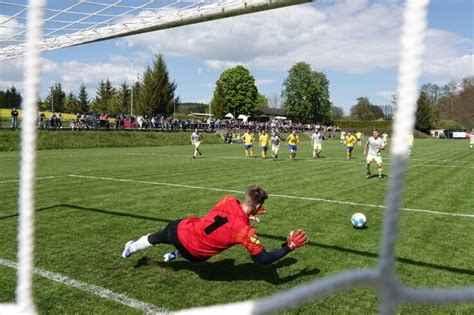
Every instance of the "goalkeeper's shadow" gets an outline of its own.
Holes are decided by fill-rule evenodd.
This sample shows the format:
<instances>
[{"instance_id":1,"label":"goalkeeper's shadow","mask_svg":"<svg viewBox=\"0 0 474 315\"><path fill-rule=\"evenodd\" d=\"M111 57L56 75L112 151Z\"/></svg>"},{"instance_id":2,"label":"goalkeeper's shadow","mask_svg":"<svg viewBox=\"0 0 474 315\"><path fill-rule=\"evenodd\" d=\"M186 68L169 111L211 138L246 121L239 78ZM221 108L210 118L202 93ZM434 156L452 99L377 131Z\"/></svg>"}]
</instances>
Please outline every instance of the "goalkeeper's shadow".
<instances>
[{"instance_id":1,"label":"goalkeeper's shadow","mask_svg":"<svg viewBox=\"0 0 474 315\"><path fill-rule=\"evenodd\" d=\"M301 277L311 277L320 273L320 269L316 268L306 268L293 272L291 266L297 263L297 259L288 257L269 265L263 266L253 262L249 263L237 264L234 259L226 259L215 261L198 263L194 263L184 260L179 260L168 263L154 261L147 257L142 257L135 267L150 266L158 266L164 269L171 269L176 272L183 270L191 271L198 275L202 280L231 282L234 281L264 281L275 285L279 285L291 282Z\"/></svg>"}]
</instances>

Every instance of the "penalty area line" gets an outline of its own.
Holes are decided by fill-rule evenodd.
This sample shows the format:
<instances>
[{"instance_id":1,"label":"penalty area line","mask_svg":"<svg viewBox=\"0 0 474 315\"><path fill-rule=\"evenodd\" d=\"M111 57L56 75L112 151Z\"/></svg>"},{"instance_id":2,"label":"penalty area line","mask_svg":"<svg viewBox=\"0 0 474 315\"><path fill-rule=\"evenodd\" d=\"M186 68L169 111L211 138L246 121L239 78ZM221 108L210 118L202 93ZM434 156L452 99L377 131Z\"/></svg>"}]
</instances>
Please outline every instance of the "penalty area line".
<instances>
[{"instance_id":1,"label":"penalty area line","mask_svg":"<svg viewBox=\"0 0 474 315\"><path fill-rule=\"evenodd\" d=\"M45 177L36 177L35 180L40 180L51 179L62 178L65 176L47 176ZM22 180L20 179L14 179L10 180L6 180L0 181L0 184L4 183L19 182Z\"/></svg>"},{"instance_id":2,"label":"penalty area line","mask_svg":"<svg viewBox=\"0 0 474 315\"><path fill-rule=\"evenodd\" d=\"M170 313L163 308L131 298L123 294L115 293L105 288L95 285L90 284L70 278L60 274L42 269L36 268L33 269L33 273L46 279L60 283L70 287L76 288L98 296L102 298L116 302L144 312L148 314L167 314ZM20 265L16 262L0 258L0 265L18 270Z\"/></svg>"},{"instance_id":3,"label":"penalty area line","mask_svg":"<svg viewBox=\"0 0 474 315\"><path fill-rule=\"evenodd\" d=\"M177 184L161 182L147 181L115 178L91 176L70 174L69 177L75 178L110 181L121 182L135 183L149 185L153 185L174 187L192 189L223 192L242 194L246 192L236 190L206 187L182 184ZM301 200L310 201L315 201L347 205L359 206L383 209L387 206L372 204L352 202L348 201L327 199L315 197L307 197L288 195L270 193L269 196L272 197ZM401 208L401 210L409 212L414 212L427 213L437 215L460 217L467 217L474 218L474 214L450 213L425 209L405 208Z\"/></svg>"}]
</instances>

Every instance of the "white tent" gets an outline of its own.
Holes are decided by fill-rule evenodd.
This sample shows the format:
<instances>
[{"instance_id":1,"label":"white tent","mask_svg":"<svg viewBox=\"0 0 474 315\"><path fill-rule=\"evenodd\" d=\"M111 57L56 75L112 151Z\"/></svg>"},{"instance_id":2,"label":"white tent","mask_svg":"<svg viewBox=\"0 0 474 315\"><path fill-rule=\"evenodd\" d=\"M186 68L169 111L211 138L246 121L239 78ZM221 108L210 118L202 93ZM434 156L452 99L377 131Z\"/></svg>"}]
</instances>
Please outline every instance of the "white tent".
<instances>
[{"instance_id":1,"label":"white tent","mask_svg":"<svg viewBox=\"0 0 474 315\"><path fill-rule=\"evenodd\" d=\"M230 113L227 114L223 117L227 118L234 119L234 115Z\"/></svg>"},{"instance_id":2,"label":"white tent","mask_svg":"<svg viewBox=\"0 0 474 315\"><path fill-rule=\"evenodd\" d=\"M244 123L247 122L247 121L249 117L245 115L241 114L238 116L238 120L239 119L243 120Z\"/></svg>"},{"instance_id":3,"label":"white tent","mask_svg":"<svg viewBox=\"0 0 474 315\"><path fill-rule=\"evenodd\" d=\"M275 119L280 120L285 120L288 118L284 116L276 116Z\"/></svg>"}]
</instances>

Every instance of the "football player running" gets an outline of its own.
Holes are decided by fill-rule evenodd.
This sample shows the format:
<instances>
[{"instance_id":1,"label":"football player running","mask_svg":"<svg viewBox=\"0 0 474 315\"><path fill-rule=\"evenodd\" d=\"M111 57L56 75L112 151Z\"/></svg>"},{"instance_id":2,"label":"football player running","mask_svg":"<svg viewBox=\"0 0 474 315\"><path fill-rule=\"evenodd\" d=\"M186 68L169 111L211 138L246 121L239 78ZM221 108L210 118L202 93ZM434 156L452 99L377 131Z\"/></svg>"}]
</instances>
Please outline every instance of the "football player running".
<instances>
[{"instance_id":1,"label":"football player running","mask_svg":"<svg viewBox=\"0 0 474 315\"><path fill-rule=\"evenodd\" d=\"M202 137L200 134L198 129L195 129L195 131L191 136L191 143L193 146L195 150L194 151L193 158L195 159L198 153L200 154L198 155L202 155L202 153L199 149L200 146L202 141Z\"/></svg>"},{"instance_id":2,"label":"football player running","mask_svg":"<svg viewBox=\"0 0 474 315\"><path fill-rule=\"evenodd\" d=\"M294 129L291 134L288 136L287 140L288 144L288 148L290 151L290 159L293 160L295 159L297 150L297 145L299 142L299 138Z\"/></svg>"},{"instance_id":3,"label":"football player running","mask_svg":"<svg viewBox=\"0 0 474 315\"><path fill-rule=\"evenodd\" d=\"M269 135L264 131L266 130L262 130L261 134L259 138L260 147L261 151L262 158L265 159L267 158L268 148L268 147L270 140Z\"/></svg>"},{"instance_id":4,"label":"football player running","mask_svg":"<svg viewBox=\"0 0 474 315\"><path fill-rule=\"evenodd\" d=\"M381 150L384 150L384 144L383 140L379 136L379 131L376 129L372 131L372 136L368 140L364 149L364 155L368 154L367 155L366 162L366 166L367 172L366 177L367 179L371 177L370 165L372 161L376 161L378 168L378 173L379 179L383 179L383 164L381 154Z\"/></svg>"},{"instance_id":5,"label":"football player running","mask_svg":"<svg viewBox=\"0 0 474 315\"><path fill-rule=\"evenodd\" d=\"M355 136L350 133L352 132L347 132L347 135L345 139L346 147L346 156L348 160L352 158L352 152L354 148L354 145L357 140Z\"/></svg>"},{"instance_id":6,"label":"football player running","mask_svg":"<svg viewBox=\"0 0 474 315\"><path fill-rule=\"evenodd\" d=\"M274 159L275 161L278 157L278 153L280 146L280 144L282 140L279 136L274 130L272 133L272 138L271 136L270 141L271 147L273 161Z\"/></svg>"},{"instance_id":7,"label":"football player running","mask_svg":"<svg viewBox=\"0 0 474 315\"><path fill-rule=\"evenodd\" d=\"M290 232L281 248L268 252L261 243L254 228L250 223L250 219L260 222L256 215L265 213L263 205L268 196L265 190L257 186L252 186L247 189L243 202L232 196L225 196L203 217L190 217L169 223L164 229L158 232L144 235L137 240L127 242L121 256L127 258L136 252L160 244L171 244L177 249L173 252L164 255L164 260L169 261L181 257L194 262L202 262L237 244L244 246L255 262L265 265L273 262L283 257L291 251L305 245L308 241L307 235L300 229Z\"/></svg>"},{"instance_id":8,"label":"football player running","mask_svg":"<svg viewBox=\"0 0 474 315\"><path fill-rule=\"evenodd\" d=\"M320 158L320 154L322 150L322 142L324 137L322 133L321 133L319 129L315 129L315 130L311 137L311 146L313 150L313 159Z\"/></svg>"}]
</instances>

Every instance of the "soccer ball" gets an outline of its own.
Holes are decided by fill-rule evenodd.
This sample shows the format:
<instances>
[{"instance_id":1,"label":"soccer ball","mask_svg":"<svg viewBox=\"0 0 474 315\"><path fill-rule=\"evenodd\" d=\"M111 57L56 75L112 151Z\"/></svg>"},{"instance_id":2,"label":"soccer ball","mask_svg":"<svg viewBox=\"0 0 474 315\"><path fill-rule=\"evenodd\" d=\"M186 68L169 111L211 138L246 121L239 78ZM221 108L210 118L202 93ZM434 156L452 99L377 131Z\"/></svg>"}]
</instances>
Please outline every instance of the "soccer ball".
<instances>
[{"instance_id":1,"label":"soccer ball","mask_svg":"<svg viewBox=\"0 0 474 315\"><path fill-rule=\"evenodd\" d=\"M351 220L353 227L356 228L361 229L359 228L364 228L366 225L367 220L365 215L362 213L356 213L352 215Z\"/></svg>"}]
</instances>

